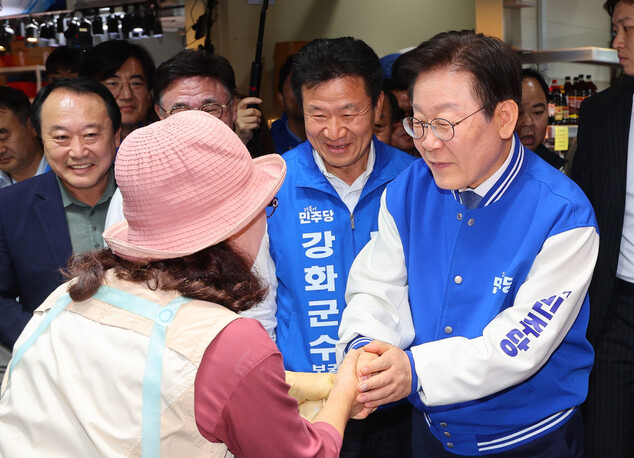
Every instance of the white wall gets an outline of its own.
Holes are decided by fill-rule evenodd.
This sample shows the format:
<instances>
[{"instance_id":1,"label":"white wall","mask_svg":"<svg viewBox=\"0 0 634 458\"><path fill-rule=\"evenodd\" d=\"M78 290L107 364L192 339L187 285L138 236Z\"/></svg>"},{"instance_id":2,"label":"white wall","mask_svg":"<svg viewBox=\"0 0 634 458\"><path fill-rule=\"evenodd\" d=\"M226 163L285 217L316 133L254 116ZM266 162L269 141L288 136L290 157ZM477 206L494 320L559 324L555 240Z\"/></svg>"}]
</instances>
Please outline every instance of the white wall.
<instances>
[{"instance_id":1,"label":"white wall","mask_svg":"<svg viewBox=\"0 0 634 458\"><path fill-rule=\"evenodd\" d=\"M610 17L602 8L603 1L593 0L545 0L544 4L545 24L546 31L543 49L554 49L591 46L607 48L611 47L610 30L611 32ZM506 9L505 14L505 23L511 23L515 29L519 26L520 30L505 30L505 39L520 48L537 50L537 7L528 7L517 10ZM581 73L585 75L590 74L599 88L607 87L610 79L610 67L603 65L592 65L573 63L549 63L539 68L550 77L562 82L566 75L575 76ZM523 0L524 3L536 4L537 0ZM518 12L521 18L518 25L517 17Z\"/></svg>"},{"instance_id":2,"label":"white wall","mask_svg":"<svg viewBox=\"0 0 634 458\"><path fill-rule=\"evenodd\" d=\"M439 32L454 29L473 29L475 25L475 0L363 0L275 0L275 4L268 7L264 39L264 67L262 95L265 100L265 109L272 106L274 73L273 53L275 42L310 40L321 37L330 38L344 36L353 36L364 40L375 50L380 57L409 46L414 46ZM248 4L246 0L220 0L217 9L218 16L212 34L216 53L223 55L230 60L235 69L238 88L243 93L247 92L251 63L254 59L261 6Z\"/></svg>"},{"instance_id":3,"label":"white wall","mask_svg":"<svg viewBox=\"0 0 634 458\"><path fill-rule=\"evenodd\" d=\"M264 67L261 96L265 99L264 112L273 113L274 85L273 51L276 42L308 40L320 37L354 36L363 39L381 56L417 44L439 32L454 29L475 29L475 0L276 0L267 10L263 53ZM543 49L587 46L610 47L610 19L601 6L604 0L545 0L546 40ZM261 6L248 4L247 0L219 0L212 32L212 40L217 54L225 55L234 66L239 92L247 93L251 63L254 58ZM505 40L518 48L537 49L537 9L532 7L517 9L504 8L504 26ZM543 69L549 77L563 80L564 75L591 74L600 88L607 86L610 76L610 67L570 63L550 63ZM187 0L186 25L190 25L202 12L202 2L198 0ZM189 32L187 45L194 48L199 44L193 40L193 33ZM537 0L522 0L535 6Z\"/></svg>"}]
</instances>

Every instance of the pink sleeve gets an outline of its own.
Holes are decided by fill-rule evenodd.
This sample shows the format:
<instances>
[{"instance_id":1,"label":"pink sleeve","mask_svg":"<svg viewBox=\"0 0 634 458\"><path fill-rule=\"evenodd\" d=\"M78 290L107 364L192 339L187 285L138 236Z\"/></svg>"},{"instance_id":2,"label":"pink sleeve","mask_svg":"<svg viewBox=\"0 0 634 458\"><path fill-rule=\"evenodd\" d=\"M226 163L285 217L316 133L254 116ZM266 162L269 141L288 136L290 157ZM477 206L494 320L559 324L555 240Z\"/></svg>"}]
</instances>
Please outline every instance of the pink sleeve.
<instances>
[{"instance_id":1,"label":"pink sleeve","mask_svg":"<svg viewBox=\"0 0 634 458\"><path fill-rule=\"evenodd\" d=\"M195 414L198 428L202 435L212 442L224 442L233 454L241 456L320 457L338 457L342 443L342 438L333 426L322 422L312 424L299 416L295 399L288 395L289 386L285 381L282 356L260 323L254 320L243 318L230 323L211 343L204 354L195 382Z\"/></svg>"}]
</instances>

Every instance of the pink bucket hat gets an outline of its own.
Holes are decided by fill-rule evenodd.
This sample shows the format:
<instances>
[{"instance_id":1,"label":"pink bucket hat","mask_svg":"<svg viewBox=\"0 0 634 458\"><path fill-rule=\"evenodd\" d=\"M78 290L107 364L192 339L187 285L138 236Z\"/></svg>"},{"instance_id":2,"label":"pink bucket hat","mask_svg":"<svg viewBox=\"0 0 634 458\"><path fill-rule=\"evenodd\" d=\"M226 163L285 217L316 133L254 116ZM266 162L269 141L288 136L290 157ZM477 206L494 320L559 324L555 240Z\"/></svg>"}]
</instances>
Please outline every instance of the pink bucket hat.
<instances>
[{"instance_id":1,"label":"pink bucket hat","mask_svg":"<svg viewBox=\"0 0 634 458\"><path fill-rule=\"evenodd\" d=\"M125 220L107 229L103 234L105 241L115 254L129 260L155 260L175 258L189 255L225 240L243 229L271 202L286 176L286 165L281 156L274 154L252 159L246 147L228 126L214 116L193 110L174 115L134 131L122 142L115 163L115 177L122 194Z\"/></svg>"}]
</instances>

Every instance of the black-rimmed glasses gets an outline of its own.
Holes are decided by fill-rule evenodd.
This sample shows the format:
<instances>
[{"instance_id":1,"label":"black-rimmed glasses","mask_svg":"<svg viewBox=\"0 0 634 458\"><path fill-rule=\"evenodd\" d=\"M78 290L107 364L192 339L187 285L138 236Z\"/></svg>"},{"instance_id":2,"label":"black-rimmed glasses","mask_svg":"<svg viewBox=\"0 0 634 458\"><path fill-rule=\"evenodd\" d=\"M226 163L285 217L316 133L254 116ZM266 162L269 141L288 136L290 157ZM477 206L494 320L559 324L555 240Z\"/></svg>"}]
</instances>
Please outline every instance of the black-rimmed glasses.
<instances>
[{"instance_id":1,"label":"black-rimmed glasses","mask_svg":"<svg viewBox=\"0 0 634 458\"><path fill-rule=\"evenodd\" d=\"M278 206L278 198L274 197L272 201L267 205L266 210L266 217L267 219L271 217L275 212Z\"/></svg>"},{"instance_id":2,"label":"black-rimmed glasses","mask_svg":"<svg viewBox=\"0 0 634 458\"><path fill-rule=\"evenodd\" d=\"M455 136L455 127L467 119L484 109L484 106L479 109L459 120L453 123L443 118L436 118L430 121L429 123L421 121L411 116L403 119L403 125L407 133L412 137L416 139L425 138L427 131L427 127L430 126L435 136L442 141L449 141Z\"/></svg>"}]
</instances>

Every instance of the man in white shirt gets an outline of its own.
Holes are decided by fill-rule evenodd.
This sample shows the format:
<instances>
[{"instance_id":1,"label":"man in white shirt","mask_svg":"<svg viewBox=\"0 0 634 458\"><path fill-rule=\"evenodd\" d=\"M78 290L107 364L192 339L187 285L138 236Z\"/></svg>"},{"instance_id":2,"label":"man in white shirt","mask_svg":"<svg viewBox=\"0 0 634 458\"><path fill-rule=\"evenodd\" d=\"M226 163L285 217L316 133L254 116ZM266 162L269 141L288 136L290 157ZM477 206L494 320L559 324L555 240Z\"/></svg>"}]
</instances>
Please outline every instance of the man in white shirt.
<instances>
[{"instance_id":1,"label":"man in white shirt","mask_svg":"<svg viewBox=\"0 0 634 458\"><path fill-rule=\"evenodd\" d=\"M236 93L234 72L228 60L224 57L191 50L183 50L160 65L155 72L153 93L155 110L158 117L164 119L177 112L188 110L200 110L218 118L233 129L238 119L238 99ZM264 237L260 251L253 268L269 284L271 291L265 299L263 303L246 311L243 315L257 319L261 322L274 341L276 322L274 314L268 312L275 307L275 284L274 268L268 256L268 238ZM122 195L118 189L113 196L106 219L105 227L108 227L124 219Z\"/></svg>"},{"instance_id":2,"label":"man in white shirt","mask_svg":"<svg viewBox=\"0 0 634 458\"><path fill-rule=\"evenodd\" d=\"M378 141L374 135L374 125L379 120L383 102L381 65L374 51L364 41L347 38L313 40L295 55L291 79L294 94L304 114L307 141L284 153L287 169L286 179L278 193L279 206L268 220L268 231L277 280L277 342L287 370L303 372L336 372L335 350L348 272L353 259L376 230L380 195L387 184L415 161L414 157ZM367 420L348 422L341 456L409 456L410 406L403 405L373 414Z\"/></svg>"},{"instance_id":3,"label":"man in white shirt","mask_svg":"<svg viewBox=\"0 0 634 458\"><path fill-rule=\"evenodd\" d=\"M634 118L633 113L634 81L634 0L607 0L603 8L611 15L613 36L612 47L617 51L624 77L611 87L585 100L580 107L577 149L572 164L571 178L583 189L596 211L601 237L601 241L597 263L589 290L591 310L587 336L595 350L595 360L590 379L588 397L583 407L587 458L628 458L634 456L634 410L631 405L634 395L634 147Z\"/></svg>"}]
</instances>

